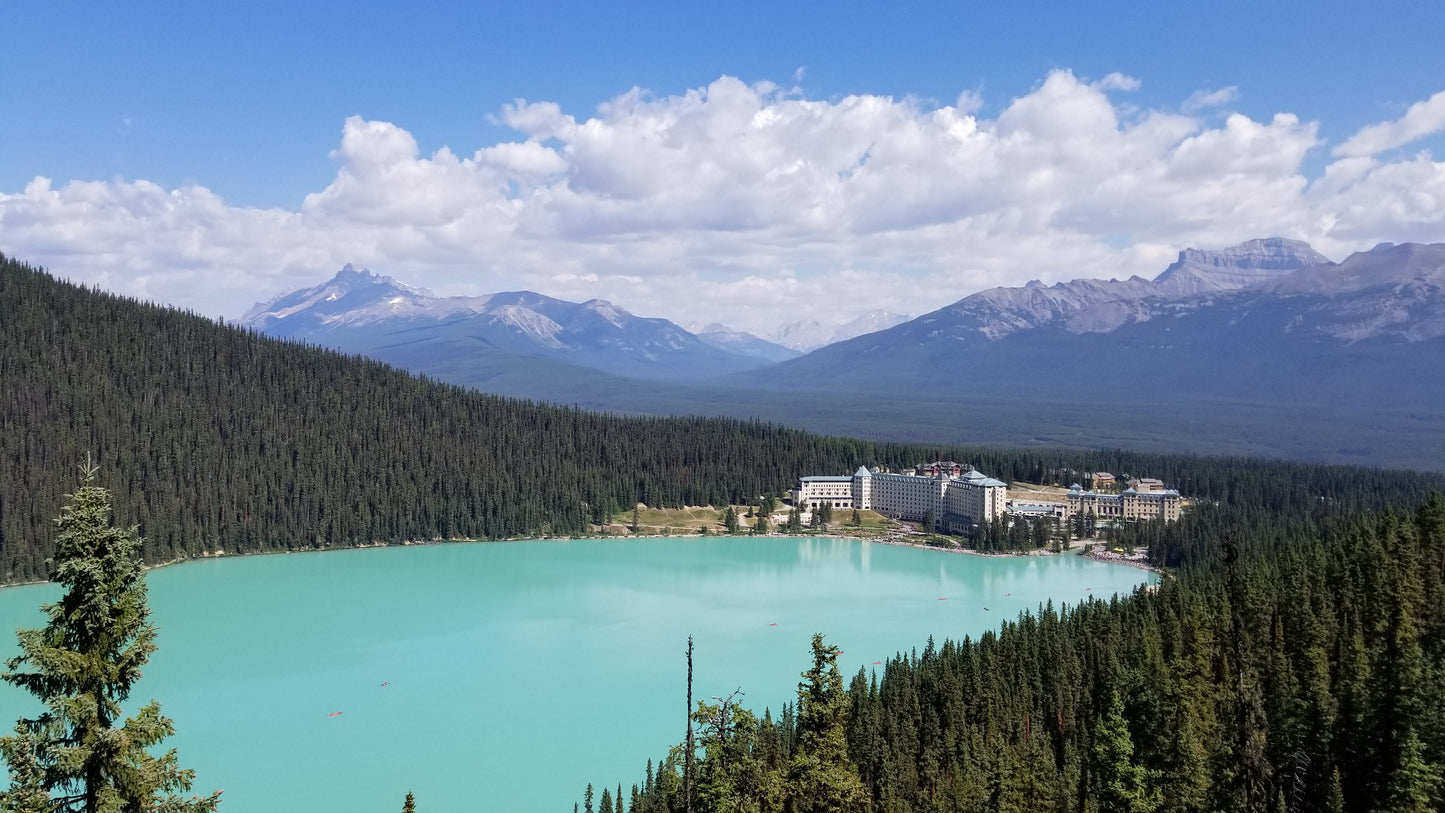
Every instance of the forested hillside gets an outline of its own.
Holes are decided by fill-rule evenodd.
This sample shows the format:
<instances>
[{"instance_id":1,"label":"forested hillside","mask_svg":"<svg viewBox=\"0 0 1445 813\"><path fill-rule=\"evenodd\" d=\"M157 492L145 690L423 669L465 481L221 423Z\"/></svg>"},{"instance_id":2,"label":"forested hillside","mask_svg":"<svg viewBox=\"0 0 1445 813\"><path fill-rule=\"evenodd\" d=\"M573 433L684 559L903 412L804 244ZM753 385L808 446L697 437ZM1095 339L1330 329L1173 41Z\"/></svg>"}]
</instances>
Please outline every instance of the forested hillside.
<instances>
[{"instance_id":1,"label":"forested hillside","mask_svg":"<svg viewBox=\"0 0 1445 813\"><path fill-rule=\"evenodd\" d=\"M788 489L800 474L852 472L858 465L904 466L925 458L967 460L1002 480L1067 481L1074 471L1102 469L1160 476L1186 493L1266 512L1316 513L1421 499L1440 479L1404 473L1082 451L936 448L827 438L759 422L724 419L619 417L492 397L422 379L373 362L267 338L176 310L144 304L66 283L18 261L0 258L0 467L0 581L44 579L50 523L79 464L91 453L117 496L118 521L141 525L147 561L158 562L220 550L239 553L416 540L583 534L589 522L620 506L740 503Z\"/></svg>"},{"instance_id":2,"label":"forested hillside","mask_svg":"<svg viewBox=\"0 0 1445 813\"><path fill-rule=\"evenodd\" d=\"M116 496L119 522L140 524L146 561L157 562L219 550L238 553L414 540L582 534L590 520L639 500L652 505L727 504L785 490L800 472L852 470L860 460L901 463L919 451L823 437L755 422L711 419L624 418L493 397L428 381L370 361L267 338L196 316L70 285L15 260L0 259L0 469L0 581L44 579L52 518L87 454L92 454Z\"/></svg>"},{"instance_id":3,"label":"forested hillside","mask_svg":"<svg viewBox=\"0 0 1445 813\"><path fill-rule=\"evenodd\" d=\"M777 717L703 703L694 719L700 735L689 806L683 748L676 748L628 792L608 790L595 809L605 813L660 813L664 811L1079 811L1388 811L1420 813L1445 809L1445 504L1436 496L1411 515L1390 511L1351 523L1328 520L1319 525L1288 514L1246 521L1230 507L1203 506L1181 524L1151 532L1153 553L1184 564L1184 572L1156 590L1070 608L1044 607L976 640L927 644L874 672L860 671L845 689L830 647L817 646L797 696Z\"/></svg>"}]
</instances>

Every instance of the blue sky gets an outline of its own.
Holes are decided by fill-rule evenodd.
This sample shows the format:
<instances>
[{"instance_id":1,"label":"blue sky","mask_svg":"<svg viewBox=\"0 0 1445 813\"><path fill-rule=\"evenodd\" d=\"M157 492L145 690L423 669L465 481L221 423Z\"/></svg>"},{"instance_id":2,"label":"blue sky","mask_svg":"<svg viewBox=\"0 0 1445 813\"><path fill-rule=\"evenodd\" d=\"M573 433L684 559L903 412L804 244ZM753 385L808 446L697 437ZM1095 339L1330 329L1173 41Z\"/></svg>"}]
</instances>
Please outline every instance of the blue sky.
<instances>
[{"instance_id":1,"label":"blue sky","mask_svg":"<svg viewBox=\"0 0 1445 813\"><path fill-rule=\"evenodd\" d=\"M1181 247L1217 247L1274 233L1308 240L1336 259L1381 240L1445 240L1445 172L1433 156L1445 149L1444 3L601 4L597 3L0 3L0 250L69 277L227 317L281 290L322 280L347 260L447 294L526 288L568 298L606 297L639 314L735 324L762 333L792 317L842 322L874 306L916 315L990 285L1159 272ZM830 289L827 302L798 303L799 292ZM747 126L768 134L742 145Z\"/></svg>"}]
</instances>

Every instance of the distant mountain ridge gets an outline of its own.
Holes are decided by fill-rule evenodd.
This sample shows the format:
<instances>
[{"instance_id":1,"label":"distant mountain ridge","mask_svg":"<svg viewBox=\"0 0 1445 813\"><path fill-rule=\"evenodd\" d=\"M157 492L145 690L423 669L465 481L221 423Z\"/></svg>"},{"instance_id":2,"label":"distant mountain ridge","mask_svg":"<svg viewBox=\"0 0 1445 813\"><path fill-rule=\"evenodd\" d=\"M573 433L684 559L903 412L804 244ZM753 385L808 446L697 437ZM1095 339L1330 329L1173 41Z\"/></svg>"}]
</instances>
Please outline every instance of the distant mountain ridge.
<instances>
[{"instance_id":1,"label":"distant mountain ridge","mask_svg":"<svg viewBox=\"0 0 1445 813\"><path fill-rule=\"evenodd\" d=\"M1222 251L1188 250L1154 280L1078 280L1046 286L1041 283L983 291L894 328L829 346L768 371L772 377L815 390L829 387L844 374L875 390L920 389L944 396L968 393L1056 400L1058 394L1164 403L1186 398L1224 399L1278 405L1344 398L1360 405L1423 406L1445 390L1445 244L1381 245L1335 264L1302 242L1275 238L1250 241Z\"/></svg>"},{"instance_id":2,"label":"distant mountain ridge","mask_svg":"<svg viewBox=\"0 0 1445 813\"><path fill-rule=\"evenodd\" d=\"M706 343L718 349L773 362L783 361L803 355L801 351L762 338L750 333L734 330L717 322L699 327L689 326L690 332Z\"/></svg>"},{"instance_id":3,"label":"distant mountain ridge","mask_svg":"<svg viewBox=\"0 0 1445 813\"><path fill-rule=\"evenodd\" d=\"M1035 280L1022 287L1000 287L977 293L923 318L931 325L943 320L964 324L976 319L978 331L992 341L1018 331L1052 324L1072 333L1108 333L1129 322L1149 319L1162 303L1196 300L1266 285L1292 272L1331 264L1328 259L1300 241L1271 238L1254 240L1220 251L1187 250L1151 282L1135 275L1126 280L1079 279L1047 286Z\"/></svg>"},{"instance_id":4,"label":"distant mountain ridge","mask_svg":"<svg viewBox=\"0 0 1445 813\"><path fill-rule=\"evenodd\" d=\"M786 359L791 351L716 324L696 329L696 336L665 320L641 320L605 302L568 303L528 292L445 298L352 268L324 284L278 297L247 314L265 332L359 353L438 379L503 395L627 413L761 417L824 432L892 440L1040 443L1292 456L1312 459L1437 468L1445 421L1445 244L1383 244L1335 263L1300 241L1269 238L1219 250L1186 249L1154 279L1079 280L985 290L912 320ZM681 336L682 348L648 358L647 348L667 348L667 336Z\"/></svg>"},{"instance_id":5,"label":"distant mountain ridge","mask_svg":"<svg viewBox=\"0 0 1445 813\"><path fill-rule=\"evenodd\" d=\"M430 291L347 265L327 282L277 296L248 310L241 323L270 336L301 339L325 346L368 355L418 372L439 373L432 365L443 364L454 379L472 362L494 374L500 370L545 369L549 375L579 375L568 368L584 368L646 379L697 380L766 366L770 361L709 343L665 319L639 317L602 299L573 303L528 291L506 292L474 297L435 297Z\"/></svg>"},{"instance_id":6,"label":"distant mountain ridge","mask_svg":"<svg viewBox=\"0 0 1445 813\"><path fill-rule=\"evenodd\" d=\"M823 323L816 320L804 320L786 324L771 332L768 338L775 343L805 353L842 341L889 328L909 320L913 317L875 309L840 325Z\"/></svg>"}]
</instances>

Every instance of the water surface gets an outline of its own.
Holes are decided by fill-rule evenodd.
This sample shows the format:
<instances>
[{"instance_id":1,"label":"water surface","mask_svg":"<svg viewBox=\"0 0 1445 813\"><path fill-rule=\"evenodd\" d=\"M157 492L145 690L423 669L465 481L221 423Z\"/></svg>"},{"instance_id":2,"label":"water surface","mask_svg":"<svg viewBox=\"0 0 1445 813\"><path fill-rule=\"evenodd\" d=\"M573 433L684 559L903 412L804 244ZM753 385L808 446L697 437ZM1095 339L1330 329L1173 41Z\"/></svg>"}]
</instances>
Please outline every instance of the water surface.
<instances>
[{"instance_id":1,"label":"water surface","mask_svg":"<svg viewBox=\"0 0 1445 813\"><path fill-rule=\"evenodd\" d=\"M457 544L208 560L153 571L147 576L159 647L132 699L158 699L178 730L166 744L178 748L182 765L197 770L196 790L224 789L224 813L292 811L394 812L410 789L422 811L570 811L587 782L630 790L649 757L659 758L685 734L685 640L695 636L694 697L701 700L742 688L744 704L759 710L791 701L815 631L844 650L839 664L845 676L935 639L972 637L1048 600L1071 603L1128 591L1154 577L1144 571L1073 557L980 557L846 540L707 538ZM0 658L15 654L14 627L42 624L38 605L58 595L49 585L0 589ZM39 711L38 702L5 683L0 686L0 727Z\"/></svg>"}]
</instances>

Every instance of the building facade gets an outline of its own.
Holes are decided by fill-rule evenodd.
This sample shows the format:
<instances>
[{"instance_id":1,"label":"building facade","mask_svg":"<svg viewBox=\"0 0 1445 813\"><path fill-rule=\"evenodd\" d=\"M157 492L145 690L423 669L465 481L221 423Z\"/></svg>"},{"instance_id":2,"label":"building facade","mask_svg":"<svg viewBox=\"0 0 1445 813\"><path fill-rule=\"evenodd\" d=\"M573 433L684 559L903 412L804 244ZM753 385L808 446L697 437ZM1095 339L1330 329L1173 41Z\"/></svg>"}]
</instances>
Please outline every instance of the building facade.
<instances>
[{"instance_id":1,"label":"building facade","mask_svg":"<svg viewBox=\"0 0 1445 813\"><path fill-rule=\"evenodd\" d=\"M1119 494L1101 494L1094 491L1084 491L1079 484L1073 484L1067 496L1068 504L1068 517L1093 515L1096 519L1114 519L1130 521L1161 519L1167 522L1178 521L1183 502L1177 490L1153 487L1159 481L1151 481L1148 490L1129 488Z\"/></svg>"},{"instance_id":2,"label":"building facade","mask_svg":"<svg viewBox=\"0 0 1445 813\"><path fill-rule=\"evenodd\" d=\"M975 525L985 523L1003 515L1007 498L1007 484L970 469L950 463L915 467L915 473L893 473L861 467L850 477L809 476L800 478L793 495L795 505L810 511L824 502L831 503L833 508L873 510L886 516L912 521L922 521L931 515L941 530L947 533L967 533Z\"/></svg>"}]
</instances>

